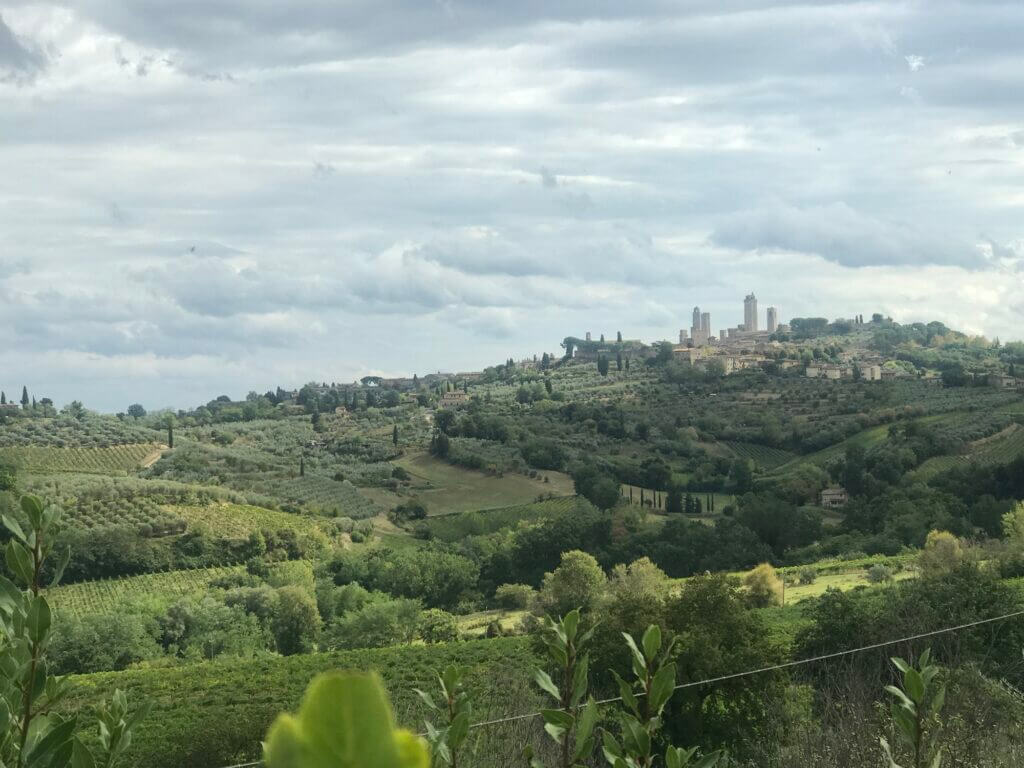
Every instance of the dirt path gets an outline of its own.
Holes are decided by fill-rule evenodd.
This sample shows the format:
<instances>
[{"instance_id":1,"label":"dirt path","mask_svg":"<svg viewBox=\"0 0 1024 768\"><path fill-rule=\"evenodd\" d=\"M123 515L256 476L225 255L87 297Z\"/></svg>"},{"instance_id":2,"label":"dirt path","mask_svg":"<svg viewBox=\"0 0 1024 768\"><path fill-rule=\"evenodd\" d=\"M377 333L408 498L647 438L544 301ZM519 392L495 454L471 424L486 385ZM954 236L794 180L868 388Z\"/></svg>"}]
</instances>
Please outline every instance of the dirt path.
<instances>
[{"instance_id":1,"label":"dirt path","mask_svg":"<svg viewBox=\"0 0 1024 768\"><path fill-rule=\"evenodd\" d=\"M160 443L157 448L143 459L139 464L140 469L146 469L150 467L154 464L161 458L163 451L167 450L169 447Z\"/></svg>"}]
</instances>

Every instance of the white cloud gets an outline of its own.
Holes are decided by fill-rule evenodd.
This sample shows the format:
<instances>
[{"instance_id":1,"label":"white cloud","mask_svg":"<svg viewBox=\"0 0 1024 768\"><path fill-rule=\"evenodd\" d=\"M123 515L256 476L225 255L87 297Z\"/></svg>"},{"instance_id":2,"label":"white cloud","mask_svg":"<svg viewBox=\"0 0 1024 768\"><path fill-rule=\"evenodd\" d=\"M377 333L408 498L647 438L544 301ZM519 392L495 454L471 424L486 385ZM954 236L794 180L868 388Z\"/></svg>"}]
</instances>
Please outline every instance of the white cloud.
<instances>
[{"instance_id":1,"label":"white cloud","mask_svg":"<svg viewBox=\"0 0 1024 768\"><path fill-rule=\"evenodd\" d=\"M904 56L908 69L912 72L916 72L920 70L924 67L926 62L924 57L912 54Z\"/></svg>"}]
</instances>

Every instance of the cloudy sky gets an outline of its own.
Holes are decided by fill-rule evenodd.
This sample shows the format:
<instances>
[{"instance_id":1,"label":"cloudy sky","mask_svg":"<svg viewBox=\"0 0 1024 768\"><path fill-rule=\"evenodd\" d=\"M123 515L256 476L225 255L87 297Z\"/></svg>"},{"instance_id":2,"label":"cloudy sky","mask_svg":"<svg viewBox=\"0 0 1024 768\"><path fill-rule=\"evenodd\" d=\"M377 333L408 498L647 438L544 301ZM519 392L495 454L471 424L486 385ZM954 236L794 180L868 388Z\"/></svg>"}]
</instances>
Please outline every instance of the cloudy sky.
<instances>
[{"instance_id":1,"label":"cloudy sky","mask_svg":"<svg viewBox=\"0 0 1024 768\"><path fill-rule=\"evenodd\" d=\"M0 387L116 411L137 400L150 407L193 405L219 395L366 375L476 369L509 357L555 350L562 336L590 331L652 339L674 337L696 304L711 312L714 329L742 321L742 295L752 290L783 317L885 312L902 321L940 319L955 327L1004 339L1024 337L1024 2L779 2L760 0L501 2L490 0L80 0L69 5L0 1Z\"/></svg>"}]
</instances>

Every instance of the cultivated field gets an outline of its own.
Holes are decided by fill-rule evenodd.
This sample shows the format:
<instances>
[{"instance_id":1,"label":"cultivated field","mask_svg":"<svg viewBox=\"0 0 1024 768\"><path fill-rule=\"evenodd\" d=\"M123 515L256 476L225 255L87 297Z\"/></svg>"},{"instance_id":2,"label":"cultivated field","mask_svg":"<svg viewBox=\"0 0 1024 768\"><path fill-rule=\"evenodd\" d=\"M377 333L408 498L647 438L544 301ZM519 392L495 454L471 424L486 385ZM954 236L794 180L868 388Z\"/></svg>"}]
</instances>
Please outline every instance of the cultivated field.
<instances>
[{"instance_id":1,"label":"cultivated field","mask_svg":"<svg viewBox=\"0 0 1024 768\"><path fill-rule=\"evenodd\" d=\"M435 692L438 672L454 662L465 670L467 688L473 693L474 719L486 720L535 710L540 702L531 674L538 663L526 638L500 638L442 645L419 646L220 661L166 668L143 669L72 677L70 695L62 702L62 711L80 711L108 700L116 687L127 692L130 701L152 700L153 709L134 734L131 756L132 768L215 768L258 758L267 727L279 712L296 710L307 684L316 674L333 669L374 670L381 675L392 696L399 723L414 730L422 729L425 709L414 688ZM494 729L481 729L474 736L482 739L476 766L487 768L509 765L508 757L534 736L535 744L542 745L540 726L527 722Z\"/></svg>"},{"instance_id":2,"label":"cultivated field","mask_svg":"<svg viewBox=\"0 0 1024 768\"><path fill-rule=\"evenodd\" d=\"M159 457L162 446L150 443L117 445L105 447L75 447L65 448L46 446L25 446L0 448L0 462L9 463L26 472L41 473L77 473L121 475L142 468L146 462Z\"/></svg>"},{"instance_id":3,"label":"cultivated field","mask_svg":"<svg viewBox=\"0 0 1024 768\"><path fill-rule=\"evenodd\" d=\"M532 502L540 495L566 496L574 493L573 481L568 476L557 472L543 471L534 479L518 474L509 473L499 477L457 467L422 453L402 457L393 463L407 470L413 478L413 486L409 494L425 503L430 514L452 513L504 507ZM395 503L401 502L401 498L395 497ZM550 480L546 484L543 480L544 476Z\"/></svg>"},{"instance_id":4,"label":"cultivated field","mask_svg":"<svg viewBox=\"0 0 1024 768\"><path fill-rule=\"evenodd\" d=\"M248 505L224 503L216 503L204 506L166 506L168 512L185 520L191 527L202 526L215 536L244 539L251 534L265 529L274 531L288 529L309 533L319 529L317 518L300 514L294 514Z\"/></svg>"},{"instance_id":5,"label":"cultivated field","mask_svg":"<svg viewBox=\"0 0 1024 768\"><path fill-rule=\"evenodd\" d=\"M48 591L47 598L58 612L81 616L88 614L110 614L124 609L126 605L137 602L162 601L205 593L213 580L230 574L244 572L244 566L233 566L154 573L122 578L62 585Z\"/></svg>"}]
</instances>

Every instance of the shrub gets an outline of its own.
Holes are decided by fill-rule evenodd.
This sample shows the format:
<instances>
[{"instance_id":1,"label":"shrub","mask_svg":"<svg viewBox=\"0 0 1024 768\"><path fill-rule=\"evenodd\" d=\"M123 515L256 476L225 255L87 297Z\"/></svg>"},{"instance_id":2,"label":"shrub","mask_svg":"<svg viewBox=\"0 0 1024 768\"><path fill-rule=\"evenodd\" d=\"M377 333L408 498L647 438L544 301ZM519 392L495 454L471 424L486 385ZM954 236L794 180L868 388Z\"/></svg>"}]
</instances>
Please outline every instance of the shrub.
<instances>
[{"instance_id":1,"label":"shrub","mask_svg":"<svg viewBox=\"0 0 1024 768\"><path fill-rule=\"evenodd\" d=\"M567 613L575 607L586 609L594 608L603 596L606 585L605 574L593 556L580 550L573 550L562 554L560 565L552 572L545 574L541 591L541 601L548 612L560 615Z\"/></svg>"},{"instance_id":2,"label":"shrub","mask_svg":"<svg viewBox=\"0 0 1024 768\"><path fill-rule=\"evenodd\" d=\"M536 598L536 593L530 586L522 584L503 584L498 587L495 592L495 601L501 608L509 610L522 609L529 609Z\"/></svg>"},{"instance_id":3,"label":"shrub","mask_svg":"<svg viewBox=\"0 0 1024 768\"><path fill-rule=\"evenodd\" d=\"M928 576L940 575L955 570L964 560L964 552L960 540L955 536L947 531L933 531L928 534L924 548L918 556L918 563L923 575Z\"/></svg>"},{"instance_id":4,"label":"shrub","mask_svg":"<svg viewBox=\"0 0 1024 768\"><path fill-rule=\"evenodd\" d=\"M800 585L811 585L816 581L817 573L815 569L808 567L800 570L798 574L798 580Z\"/></svg>"},{"instance_id":5,"label":"shrub","mask_svg":"<svg viewBox=\"0 0 1024 768\"><path fill-rule=\"evenodd\" d=\"M893 576L892 570L884 564L878 563L869 568L866 575L868 581L875 584L884 583L892 580Z\"/></svg>"},{"instance_id":6,"label":"shrub","mask_svg":"<svg viewBox=\"0 0 1024 768\"><path fill-rule=\"evenodd\" d=\"M771 605L781 605L783 601L783 583L772 566L768 563L762 563L750 572L744 579L744 583L748 591L748 596L752 604L758 607L763 607Z\"/></svg>"},{"instance_id":7,"label":"shrub","mask_svg":"<svg viewBox=\"0 0 1024 768\"><path fill-rule=\"evenodd\" d=\"M427 643L439 643L456 641L459 637L459 631L456 617L446 611L439 609L429 609L423 612L419 623L418 632L422 640Z\"/></svg>"}]
</instances>

